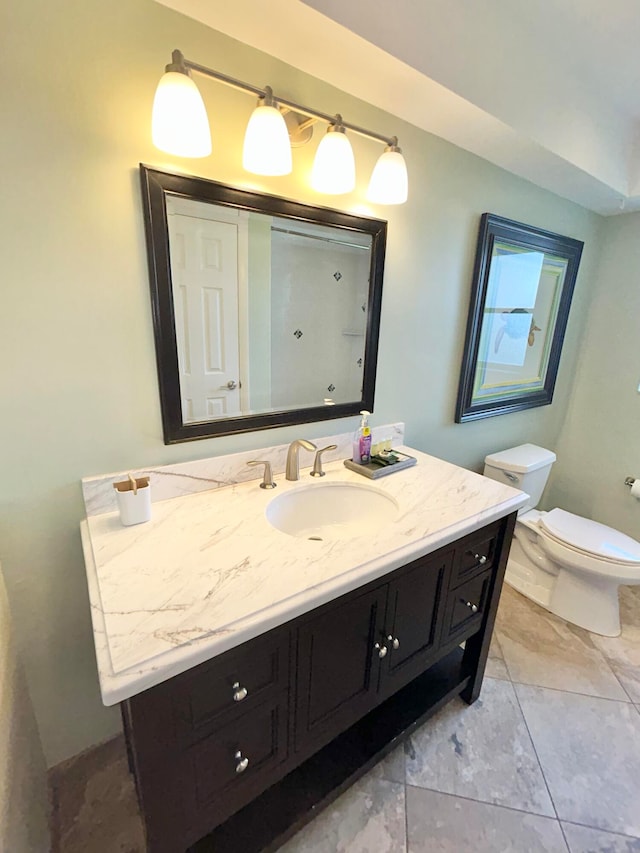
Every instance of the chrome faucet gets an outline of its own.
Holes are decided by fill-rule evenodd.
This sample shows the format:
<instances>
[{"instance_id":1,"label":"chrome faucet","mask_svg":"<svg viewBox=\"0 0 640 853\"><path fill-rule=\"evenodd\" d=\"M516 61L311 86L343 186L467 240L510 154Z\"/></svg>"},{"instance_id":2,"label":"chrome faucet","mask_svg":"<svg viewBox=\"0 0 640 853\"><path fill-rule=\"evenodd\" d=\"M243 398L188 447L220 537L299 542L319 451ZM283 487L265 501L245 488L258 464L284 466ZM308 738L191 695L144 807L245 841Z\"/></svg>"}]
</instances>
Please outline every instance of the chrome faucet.
<instances>
[{"instance_id":1,"label":"chrome faucet","mask_svg":"<svg viewBox=\"0 0 640 853\"><path fill-rule=\"evenodd\" d=\"M302 439L297 439L290 443L287 455L286 466L286 479L292 481L297 481L299 478L299 450L301 447L312 452L316 450L316 445L309 441Z\"/></svg>"}]
</instances>

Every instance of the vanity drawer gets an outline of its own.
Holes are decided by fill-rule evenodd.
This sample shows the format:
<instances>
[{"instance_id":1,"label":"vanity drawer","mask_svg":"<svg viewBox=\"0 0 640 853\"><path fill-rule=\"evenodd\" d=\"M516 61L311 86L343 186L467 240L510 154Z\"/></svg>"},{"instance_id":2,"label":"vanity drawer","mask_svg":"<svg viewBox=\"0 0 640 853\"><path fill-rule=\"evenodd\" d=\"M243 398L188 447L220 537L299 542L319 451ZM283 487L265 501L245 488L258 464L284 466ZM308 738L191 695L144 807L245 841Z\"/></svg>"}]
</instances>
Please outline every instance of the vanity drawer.
<instances>
[{"instance_id":1,"label":"vanity drawer","mask_svg":"<svg viewBox=\"0 0 640 853\"><path fill-rule=\"evenodd\" d=\"M176 722L187 740L203 737L212 723L220 724L236 718L289 687L289 640L288 633L279 632L274 636L267 636L257 641L251 641L183 674L179 699L175 702Z\"/></svg>"},{"instance_id":2,"label":"vanity drawer","mask_svg":"<svg viewBox=\"0 0 640 853\"><path fill-rule=\"evenodd\" d=\"M239 719L219 728L205 739L192 746L189 751L188 763L191 767L188 777L191 781L189 796L194 822L204 819L212 825L219 823L273 783L278 767L288 758L288 702L286 696L266 703Z\"/></svg>"},{"instance_id":3,"label":"vanity drawer","mask_svg":"<svg viewBox=\"0 0 640 853\"><path fill-rule=\"evenodd\" d=\"M498 541L499 525L492 525L481 530L464 540L456 550L456 554L451 583L451 587L455 587L474 576L492 567L493 565Z\"/></svg>"},{"instance_id":4,"label":"vanity drawer","mask_svg":"<svg viewBox=\"0 0 640 853\"><path fill-rule=\"evenodd\" d=\"M443 634L443 643L462 633L470 634L479 628L487 601L492 575L492 571L485 571L463 584L450 591L447 602Z\"/></svg>"}]
</instances>

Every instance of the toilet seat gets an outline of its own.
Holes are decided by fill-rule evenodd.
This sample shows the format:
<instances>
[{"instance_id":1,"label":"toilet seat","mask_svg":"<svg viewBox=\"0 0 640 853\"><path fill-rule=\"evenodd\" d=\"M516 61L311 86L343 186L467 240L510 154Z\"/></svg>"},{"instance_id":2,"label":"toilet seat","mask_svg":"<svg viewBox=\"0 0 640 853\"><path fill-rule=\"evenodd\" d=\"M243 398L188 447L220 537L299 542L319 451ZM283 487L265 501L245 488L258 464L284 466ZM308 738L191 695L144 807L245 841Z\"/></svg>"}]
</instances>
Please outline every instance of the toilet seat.
<instances>
[{"instance_id":1,"label":"toilet seat","mask_svg":"<svg viewBox=\"0 0 640 853\"><path fill-rule=\"evenodd\" d=\"M556 508L548 513L540 513L536 525L540 538L540 544L552 559L568 567L622 583L638 583L640 579L640 543L611 528ZM616 559L612 556L614 547L620 549L629 559ZM588 550L566 539L577 539L582 546L585 542L595 550ZM585 539L580 538L585 533Z\"/></svg>"},{"instance_id":2,"label":"toilet seat","mask_svg":"<svg viewBox=\"0 0 640 853\"><path fill-rule=\"evenodd\" d=\"M540 513L539 525L545 532L562 545L590 557L612 564L640 568L640 543L628 536L603 524L582 517L558 508L545 513Z\"/></svg>"}]
</instances>

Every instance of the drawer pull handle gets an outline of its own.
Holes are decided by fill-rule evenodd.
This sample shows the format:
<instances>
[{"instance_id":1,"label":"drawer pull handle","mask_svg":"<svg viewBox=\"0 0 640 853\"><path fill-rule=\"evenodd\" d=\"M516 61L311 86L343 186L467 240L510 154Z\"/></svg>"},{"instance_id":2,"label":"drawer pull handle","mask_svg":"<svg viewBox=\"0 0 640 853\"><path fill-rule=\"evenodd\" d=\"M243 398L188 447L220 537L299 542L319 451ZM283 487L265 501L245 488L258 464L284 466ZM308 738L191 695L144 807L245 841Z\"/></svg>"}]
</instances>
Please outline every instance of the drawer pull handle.
<instances>
[{"instance_id":1,"label":"drawer pull handle","mask_svg":"<svg viewBox=\"0 0 640 853\"><path fill-rule=\"evenodd\" d=\"M475 604L468 601L464 602L466 601L464 599L460 599L461 601L465 603L467 607L471 610L471 612L475 614L478 610L478 606Z\"/></svg>"},{"instance_id":2,"label":"drawer pull handle","mask_svg":"<svg viewBox=\"0 0 640 853\"><path fill-rule=\"evenodd\" d=\"M239 682L236 682L232 685L233 689L233 699L235 702L239 702L243 700L247 697L248 693L246 687L240 687Z\"/></svg>"},{"instance_id":3,"label":"drawer pull handle","mask_svg":"<svg viewBox=\"0 0 640 853\"><path fill-rule=\"evenodd\" d=\"M388 650L386 646L384 645L381 646L379 642L374 645L374 649L378 651L378 655L380 659L384 658L387 654Z\"/></svg>"},{"instance_id":4,"label":"drawer pull handle","mask_svg":"<svg viewBox=\"0 0 640 853\"><path fill-rule=\"evenodd\" d=\"M488 556L484 555L475 554L474 556L480 565L484 565L487 561L487 557Z\"/></svg>"},{"instance_id":5,"label":"drawer pull handle","mask_svg":"<svg viewBox=\"0 0 640 853\"><path fill-rule=\"evenodd\" d=\"M399 648L400 644L399 640L398 638L394 638L391 634L387 636L387 640L392 646L393 650L397 650Z\"/></svg>"},{"instance_id":6,"label":"drawer pull handle","mask_svg":"<svg viewBox=\"0 0 640 853\"><path fill-rule=\"evenodd\" d=\"M242 752L240 750L235 753L235 758L237 762L235 769L236 773L243 773L247 768L249 764L248 758L242 756Z\"/></svg>"}]
</instances>

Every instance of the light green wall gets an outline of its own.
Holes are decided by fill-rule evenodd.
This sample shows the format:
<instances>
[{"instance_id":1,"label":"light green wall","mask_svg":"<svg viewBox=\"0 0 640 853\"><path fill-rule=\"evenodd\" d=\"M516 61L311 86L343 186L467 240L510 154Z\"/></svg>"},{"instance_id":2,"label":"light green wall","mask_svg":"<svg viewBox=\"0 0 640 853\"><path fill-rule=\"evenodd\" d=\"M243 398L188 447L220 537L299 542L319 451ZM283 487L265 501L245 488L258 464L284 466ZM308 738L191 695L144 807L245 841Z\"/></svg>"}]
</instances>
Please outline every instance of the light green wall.
<instances>
[{"instance_id":1,"label":"light green wall","mask_svg":"<svg viewBox=\"0 0 640 853\"><path fill-rule=\"evenodd\" d=\"M340 111L353 122L399 136L411 171L411 201L399 209L366 208L371 214L390 219L374 423L406 420L408 441L419 448L478 469L486 452L528 439L555 448L574 376L599 247L600 218L241 44L205 28L149 0L56 0L5 4L2 77L0 112L3 118L2 256L2 452L0 552L48 761L52 764L113 733L120 726L117 710L102 708L99 698L78 525L83 513L79 481L85 475L222 454L356 427L355 419L165 447L162 440L137 169L139 161L268 191L312 203L330 203L307 187L315 144L294 151L294 176L278 179L254 178L241 171L241 140L253 99L208 80L200 85L211 115L215 154L204 161L178 161L154 151L149 140L149 117L155 85L174 47L198 61L332 113ZM566 340L554 406L465 425L452 424L479 216L486 210L587 241ZM380 147L369 141L354 140L359 171L357 194L332 203L357 210Z\"/></svg>"},{"instance_id":2,"label":"light green wall","mask_svg":"<svg viewBox=\"0 0 640 853\"><path fill-rule=\"evenodd\" d=\"M624 482L626 476L640 477L640 356L638 348L638 334L640 327L640 212L611 218L604 221L601 255L597 273L598 285L585 329L566 423L557 446L558 457L545 498L545 506L557 505L615 527L640 540L640 502L632 498Z\"/></svg>"}]
</instances>

